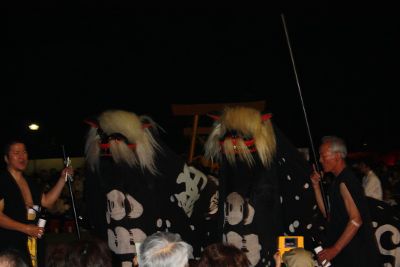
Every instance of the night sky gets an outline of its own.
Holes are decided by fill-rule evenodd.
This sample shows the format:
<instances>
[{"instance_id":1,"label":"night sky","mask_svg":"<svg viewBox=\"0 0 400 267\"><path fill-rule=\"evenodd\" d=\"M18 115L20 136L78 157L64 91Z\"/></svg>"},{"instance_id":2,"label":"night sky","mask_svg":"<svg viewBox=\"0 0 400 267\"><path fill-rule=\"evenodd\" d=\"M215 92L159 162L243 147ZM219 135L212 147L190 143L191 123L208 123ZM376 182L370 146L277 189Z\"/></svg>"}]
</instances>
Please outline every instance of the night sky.
<instances>
[{"instance_id":1,"label":"night sky","mask_svg":"<svg viewBox=\"0 0 400 267\"><path fill-rule=\"evenodd\" d=\"M398 99L394 96L399 87L398 75L400 19L394 15L372 13L359 15L339 13L324 9L307 13L292 10L278 9L268 12L255 8L142 8L119 4L98 4L83 1L66 6L48 2L39 6L13 7L9 9L7 20L6 58L8 74L3 81L1 112L2 130L0 134L2 140L15 136L23 136L30 141L31 157L39 158L61 156L61 144L71 155L82 156L85 135L88 129L83 120L110 108L126 109L141 114L148 114L165 129L164 138L176 152L187 151L188 141L182 136L182 128L190 124L190 118L174 118L170 106L174 103L211 103L265 100L268 108L274 115L273 120L297 147L309 146L305 119L280 15L285 15L307 116L311 129L313 141L317 147L322 136L334 134L344 138L352 151L368 150L385 151L400 149L399 113ZM25 128L28 121L36 121L43 125L39 133L30 133ZM211 125L211 121L204 119L202 123Z\"/></svg>"}]
</instances>

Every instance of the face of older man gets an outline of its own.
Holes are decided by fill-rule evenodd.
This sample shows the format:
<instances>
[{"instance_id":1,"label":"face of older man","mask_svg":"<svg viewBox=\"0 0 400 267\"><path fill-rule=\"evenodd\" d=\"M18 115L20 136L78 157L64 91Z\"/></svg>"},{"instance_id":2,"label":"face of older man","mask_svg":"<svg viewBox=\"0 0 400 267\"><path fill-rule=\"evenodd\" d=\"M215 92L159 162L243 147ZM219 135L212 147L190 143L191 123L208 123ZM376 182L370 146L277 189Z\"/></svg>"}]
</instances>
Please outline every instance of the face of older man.
<instances>
[{"instance_id":1,"label":"face of older man","mask_svg":"<svg viewBox=\"0 0 400 267\"><path fill-rule=\"evenodd\" d=\"M322 165L324 172L334 172L335 168L337 164L340 159L340 157L339 153L331 151L331 144L329 143L325 143L320 146L320 156L319 160Z\"/></svg>"}]
</instances>

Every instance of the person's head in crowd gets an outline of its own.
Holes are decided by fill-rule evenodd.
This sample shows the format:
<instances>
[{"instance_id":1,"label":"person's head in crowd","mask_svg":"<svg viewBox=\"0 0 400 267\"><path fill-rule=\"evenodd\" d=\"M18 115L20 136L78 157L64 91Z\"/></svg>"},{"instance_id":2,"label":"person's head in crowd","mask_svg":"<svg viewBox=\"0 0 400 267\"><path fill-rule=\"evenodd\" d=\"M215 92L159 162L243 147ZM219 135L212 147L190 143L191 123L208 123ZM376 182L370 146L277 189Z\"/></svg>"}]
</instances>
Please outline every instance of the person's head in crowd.
<instances>
[{"instance_id":1,"label":"person's head in crowd","mask_svg":"<svg viewBox=\"0 0 400 267\"><path fill-rule=\"evenodd\" d=\"M70 244L68 243L61 243L59 244L53 245L48 248L46 252L46 267L68 267L66 264L66 258L68 254L68 252L70 248Z\"/></svg>"},{"instance_id":2,"label":"person's head in crowd","mask_svg":"<svg viewBox=\"0 0 400 267\"><path fill-rule=\"evenodd\" d=\"M182 240L179 234L172 233L166 232L158 232L149 236L144 240L139 249L139 253L138 262L140 267L185 267L189 265L189 259L193 257L192 252L193 251L192 246Z\"/></svg>"},{"instance_id":3,"label":"person's head in crowd","mask_svg":"<svg viewBox=\"0 0 400 267\"><path fill-rule=\"evenodd\" d=\"M250 267L250 262L247 257L245 252L241 250L232 244L214 243L206 247L202 253L200 260L198 262L197 267Z\"/></svg>"},{"instance_id":4,"label":"person's head in crowd","mask_svg":"<svg viewBox=\"0 0 400 267\"><path fill-rule=\"evenodd\" d=\"M358 163L358 168L360 172L364 175L367 175L369 171L371 171L372 170L374 166L374 162L371 159L367 158L362 158L364 159L360 159Z\"/></svg>"},{"instance_id":5,"label":"person's head in crowd","mask_svg":"<svg viewBox=\"0 0 400 267\"><path fill-rule=\"evenodd\" d=\"M283 263L285 263L287 267L314 267L315 265L315 261L311 252L306 250L303 248L295 248L291 250L284 253L282 257Z\"/></svg>"},{"instance_id":6,"label":"person's head in crowd","mask_svg":"<svg viewBox=\"0 0 400 267\"><path fill-rule=\"evenodd\" d=\"M28 267L28 264L24 261L22 257L18 251L9 249L10 250L5 250L0 252L0 267Z\"/></svg>"},{"instance_id":7,"label":"person's head in crowd","mask_svg":"<svg viewBox=\"0 0 400 267\"><path fill-rule=\"evenodd\" d=\"M277 252L274 256L276 267L280 267L282 263L284 263L286 267L312 267L316 266L316 262L313 257L313 255L310 251L306 250L303 248L294 248L289 251L285 252L281 257L280 252Z\"/></svg>"},{"instance_id":8,"label":"person's head in crowd","mask_svg":"<svg viewBox=\"0 0 400 267\"><path fill-rule=\"evenodd\" d=\"M112 267L112 257L111 252L106 242L100 239L93 238L89 240L82 240L75 243L72 243L70 249L66 258L66 266L77 267Z\"/></svg>"}]
</instances>

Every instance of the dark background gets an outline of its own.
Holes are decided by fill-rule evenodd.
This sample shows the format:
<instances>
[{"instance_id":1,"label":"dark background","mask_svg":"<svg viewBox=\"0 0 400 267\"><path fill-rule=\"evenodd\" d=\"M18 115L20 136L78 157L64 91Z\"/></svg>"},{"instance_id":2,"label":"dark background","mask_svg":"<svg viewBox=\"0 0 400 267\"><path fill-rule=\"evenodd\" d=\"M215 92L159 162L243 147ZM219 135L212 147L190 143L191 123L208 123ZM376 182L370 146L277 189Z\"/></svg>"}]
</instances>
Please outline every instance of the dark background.
<instances>
[{"instance_id":1,"label":"dark background","mask_svg":"<svg viewBox=\"0 0 400 267\"><path fill-rule=\"evenodd\" d=\"M294 9L277 8L267 12L263 9L246 7L229 8L135 7L129 4L81 1L67 4L45 2L8 7L5 47L7 74L3 81L0 110L2 127L0 136L3 141L14 136L22 136L28 140L31 158L61 157L61 145L65 145L68 155L83 156L85 134L88 128L82 120L110 108L126 109L141 114L148 114L165 129L164 139L179 153L188 151L188 141L182 135L183 127L190 125L190 118L177 118L172 115L171 103L211 103L265 100L268 108L274 115L273 120L297 147L310 147L301 100L296 82L280 15L285 15L307 116L311 129L312 139L316 146L324 135L339 135L347 141L351 151L392 151L400 148L398 118L398 97L394 97L399 87L398 76L400 19L397 15L375 12L365 13L335 12L326 8L305 12ZM40 132L29 132L25 126L33 120L41 125ZM202 123L212 125L205 119Z\"/></svg>"}]
</instances>

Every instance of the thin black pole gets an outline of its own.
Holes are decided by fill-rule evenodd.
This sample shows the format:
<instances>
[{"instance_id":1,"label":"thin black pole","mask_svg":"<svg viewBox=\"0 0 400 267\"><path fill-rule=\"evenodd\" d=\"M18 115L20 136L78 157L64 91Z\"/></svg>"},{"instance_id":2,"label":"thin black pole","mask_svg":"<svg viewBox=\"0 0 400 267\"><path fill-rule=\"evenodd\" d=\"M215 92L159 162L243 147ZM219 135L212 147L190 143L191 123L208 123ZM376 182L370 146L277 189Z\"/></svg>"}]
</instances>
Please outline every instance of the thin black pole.
<instances>
[{"instance_id":1,"label":"thin black pole","mask_svg":"<svg viewBox=\"0 0 400 267\"><path fill-rule=\"evenodd\" d=\"M288 32L285 18L284 14L281 14L282 23L284 28L285 35L288 47L292 65L298 90L299 95L302 107L309 138L311 149L313 154L315 167L317 172L321 173L317 159L316 153L309 124L307 114L304 103L303 99L302 92L296 67L289 36ZM329 217L329 209L328 204L322 183L322 178L320 181L320 185L322 197L327 217L328 219Z\"/></svg>"},{"instance_id":2,"label":"thin black pole","mask_svg":"<svg viewBox=\"0 0 400 267\"><path fill-rule=\"evenodd\" d=\"M72 183L73 177L67 174L67 177L66 177L68 184L70 194L72 205L75 223L77 236L79 241L81 239L80 232L77 215L74 196L72 188ZM70 165L70 161L69 157L66 157L66 155L64 145L62 146L64 162L65 167L69 167Z\"/></svg>"}]
</instances>

